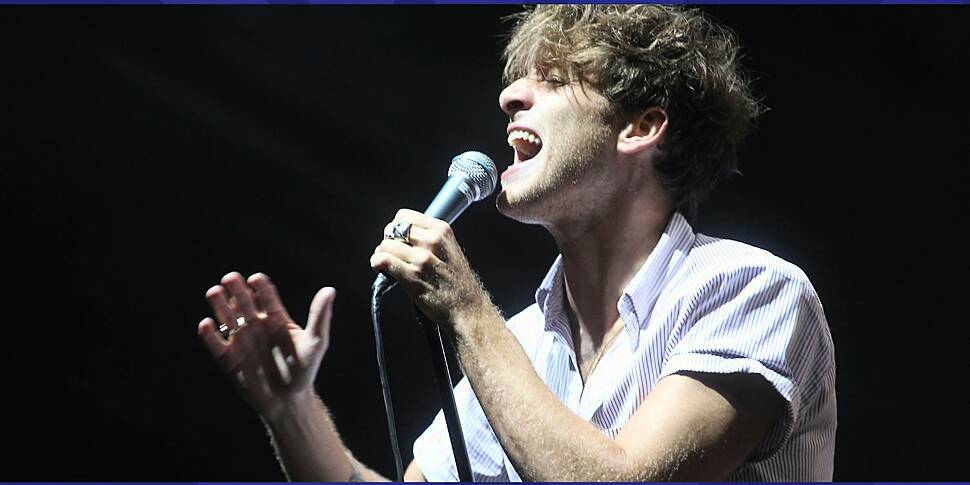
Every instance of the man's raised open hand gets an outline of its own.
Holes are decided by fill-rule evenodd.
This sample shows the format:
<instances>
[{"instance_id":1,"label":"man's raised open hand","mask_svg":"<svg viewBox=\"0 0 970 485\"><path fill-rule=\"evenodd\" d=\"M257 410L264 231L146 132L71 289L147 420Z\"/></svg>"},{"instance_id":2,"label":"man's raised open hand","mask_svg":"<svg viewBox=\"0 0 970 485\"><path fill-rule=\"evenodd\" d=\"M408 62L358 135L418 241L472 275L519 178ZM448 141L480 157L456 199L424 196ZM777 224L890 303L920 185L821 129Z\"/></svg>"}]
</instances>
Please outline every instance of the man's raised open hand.
<instances>
[{"instance_id":1,"label":"man's raised open hand","mask_svg":"<svg viewBox=\"0 0 970 485\"><path fill-rule=\"evenodd\" d=\"M293 321L285 309L273 284L265 274L257 273L245 280L239 272L232 272L223 277L220 284L212 287L205 293L216 319L207 317L200 322L198 329L200 337L225 372L234 378L243 396L263 418L272 421L290 402L313 392L313 382L322 359L329 345L329 333L335 290L329 287L319 290L312 301L306 328L301 327Z\"/></svg>"}]
</instances>

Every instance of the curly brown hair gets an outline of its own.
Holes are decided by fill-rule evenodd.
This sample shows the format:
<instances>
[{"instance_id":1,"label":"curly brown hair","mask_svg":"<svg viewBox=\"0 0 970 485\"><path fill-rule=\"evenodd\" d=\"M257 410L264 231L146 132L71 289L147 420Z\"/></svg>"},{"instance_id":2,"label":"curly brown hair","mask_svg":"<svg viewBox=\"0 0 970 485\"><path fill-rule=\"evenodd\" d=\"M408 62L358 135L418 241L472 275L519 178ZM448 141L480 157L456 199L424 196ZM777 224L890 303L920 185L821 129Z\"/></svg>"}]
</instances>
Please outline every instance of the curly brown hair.
<instances>
[{"instance_id":1,"label":"curly brown hair","mask_svg":"<svg viewBox=\"0 0 970 485\"><path fill-rule=\"evenodd\" d=\"M654 161L654 167L676 208L690 217L694 215L700 202L719 181L737 171L737 150L756 117L763 112L762 104L752 96L747 78L738 65L738 43L732 31L713 22L697 10L663 5L540 5L509 18L516 23L503 55L506 63L504 73L507 82L526 76L534 69L556 69L561 76L592 86L611 102L614 116L626 117L658 106L667 112L668 128Z\"/></svg>"}]
</instances>

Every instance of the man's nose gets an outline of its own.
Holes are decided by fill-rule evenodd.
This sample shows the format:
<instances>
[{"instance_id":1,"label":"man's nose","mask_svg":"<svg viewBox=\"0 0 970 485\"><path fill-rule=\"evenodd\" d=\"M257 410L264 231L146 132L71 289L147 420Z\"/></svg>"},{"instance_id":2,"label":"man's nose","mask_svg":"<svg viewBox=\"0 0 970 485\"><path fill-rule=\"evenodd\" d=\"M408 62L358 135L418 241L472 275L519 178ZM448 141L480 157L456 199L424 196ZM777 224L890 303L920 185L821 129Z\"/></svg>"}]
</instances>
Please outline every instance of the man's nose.
<instances>
[{"instance_id":1,"label":"man's nose","mask_svg":"<svg viewBox=\"0 0 970 485\"><path fill-rule=\"evenodd\" d=\"M508 86L500 93L499 100L501 108L512 120L517 112L530 109L534 101L534 93L531 84L527 78L522 78L517 80Z\"/></svg>"}]
</instances>

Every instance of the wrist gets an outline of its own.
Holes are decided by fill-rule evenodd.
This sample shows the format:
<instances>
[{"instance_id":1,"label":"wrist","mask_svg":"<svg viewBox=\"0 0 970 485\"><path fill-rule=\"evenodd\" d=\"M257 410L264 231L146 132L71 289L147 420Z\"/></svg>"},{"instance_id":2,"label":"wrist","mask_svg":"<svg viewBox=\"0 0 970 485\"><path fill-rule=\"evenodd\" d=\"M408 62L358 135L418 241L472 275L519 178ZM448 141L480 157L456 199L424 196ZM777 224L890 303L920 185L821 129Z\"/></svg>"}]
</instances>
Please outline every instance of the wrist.
<instances>
[{"instance_id":1,"label":"wrist","mask_svg":"<svg viewBox=\"0 0 970 485\"><path fill-rule=\"evenodd\" d=\"M280 397L273 405L259 413L261 418L271 430L280 430L287 427L298 426L307 419L316 407L323 406L311 385L307 389Z\"/></svg>"},{"instance_id":2,"label":"wrist","mask_svg":"<svg viewBox=\"0 0 970 485\"><path fill-rule=\"evenodd\" d=\"M492 303L488 295L483 292L476 299L465 304L454 310L451 322L452 331L456 340L467 341L474 338L475 335L481 335L482 329L495 325L497 321L499 322L503 321L501 314L498 310Z\"/></svg>"}]
</instances>

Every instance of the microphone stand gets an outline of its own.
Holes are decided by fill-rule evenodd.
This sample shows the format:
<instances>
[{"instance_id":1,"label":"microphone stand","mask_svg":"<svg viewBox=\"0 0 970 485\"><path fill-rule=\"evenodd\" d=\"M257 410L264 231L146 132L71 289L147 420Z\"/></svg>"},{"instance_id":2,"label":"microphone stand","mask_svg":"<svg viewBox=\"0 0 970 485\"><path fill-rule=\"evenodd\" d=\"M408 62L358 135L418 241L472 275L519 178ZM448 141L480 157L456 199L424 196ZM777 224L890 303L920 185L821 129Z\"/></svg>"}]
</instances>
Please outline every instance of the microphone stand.
<instances>
[{"instance_id":1,"label":"microphone stand","mask_svg":"<svg viewBox=\"0 0 970 485\"><path fill-rule=\"evenodd\" d=\"M453 451L458 475L461 482L472 482L471 466L460 423L453 392L453 388L440 328L414 305L413 309L416 320L423 329L430 354L435 380ZM380 311L382 296L398 283L381 273L372 285L371 312L376 348L376 354L386 413L389 437L394 458L398 481L403 481L403 470L389 382L387 375L383 349L383 342L380 321Z\"/></svg>"},{"instance_id":2,"label":"microphone stand","mask_svg":"<svg viewBox=\"0 0 970 485\"><path fill-rule=\"evenodd\" d=\"M470 463L460 423L453 392L453 388L440 328L432 321L415 305L414 310L415 318L424 331L434 371L435 380L442 406L452 447L460 482L473 482Z\"/></svg>"}]
</instances>

